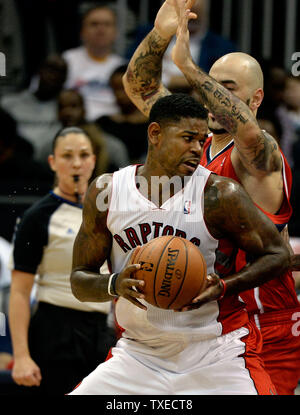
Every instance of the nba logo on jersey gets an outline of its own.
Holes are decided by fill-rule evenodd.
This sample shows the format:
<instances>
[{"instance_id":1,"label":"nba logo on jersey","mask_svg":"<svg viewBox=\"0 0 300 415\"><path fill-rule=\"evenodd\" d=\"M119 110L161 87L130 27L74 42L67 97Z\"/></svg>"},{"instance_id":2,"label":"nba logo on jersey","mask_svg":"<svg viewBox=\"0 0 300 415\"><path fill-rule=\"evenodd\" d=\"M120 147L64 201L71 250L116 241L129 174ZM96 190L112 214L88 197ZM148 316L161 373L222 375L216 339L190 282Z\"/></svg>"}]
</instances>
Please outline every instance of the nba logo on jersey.
<instances>
[{"instance_id":1,"label":"nba logo on jersey","mask_svg":"<svg viewBox=\"0 0 300 415\"><path fill-rule=\"evenodd\" d=\"M191 202L190 200L186 200L184 203L184 214L190 214L191 212Z\"/></svg>"}]
</instances>

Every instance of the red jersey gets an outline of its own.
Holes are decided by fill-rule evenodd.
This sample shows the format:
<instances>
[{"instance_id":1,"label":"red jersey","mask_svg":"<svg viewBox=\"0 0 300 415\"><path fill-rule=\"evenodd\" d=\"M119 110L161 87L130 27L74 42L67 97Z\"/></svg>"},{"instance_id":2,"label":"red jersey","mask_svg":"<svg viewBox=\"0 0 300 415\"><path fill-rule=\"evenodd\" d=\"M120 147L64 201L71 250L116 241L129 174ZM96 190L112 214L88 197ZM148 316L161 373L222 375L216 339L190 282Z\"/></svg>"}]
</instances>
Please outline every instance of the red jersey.
<instances>
[{"instance_id":1,"label":"red jersey","mask_svg":"<svg viewBox=\"0 0 300 415\"><path fill-rule=\"evenodd\" d=\"M259 314L261 319L263 313L271 311L279 311L299 307L299 302L296 294L294 280L291 272L286 272L285 274L270 281L256 288L244 292L240 294L241 299L245 302L249 314ZM210 153L212 137L209 137L206 141L204 148L202 159L200 164L217 174L223 176L228 177L240 182L237 176L231 161L231 154L234 147L234 139L221 151L212 158ZM259 208L270 218L280 231L286 226L292 214L292 208L289 200L292 183L292 175L291 170L283 154L282 153L284 188L284 200L278 214L271 214L256 205ZM236 261L236 270L237 272L245 266L251 259L247 258L244 251L239 250Z\"/></svg>"}]
</instances>

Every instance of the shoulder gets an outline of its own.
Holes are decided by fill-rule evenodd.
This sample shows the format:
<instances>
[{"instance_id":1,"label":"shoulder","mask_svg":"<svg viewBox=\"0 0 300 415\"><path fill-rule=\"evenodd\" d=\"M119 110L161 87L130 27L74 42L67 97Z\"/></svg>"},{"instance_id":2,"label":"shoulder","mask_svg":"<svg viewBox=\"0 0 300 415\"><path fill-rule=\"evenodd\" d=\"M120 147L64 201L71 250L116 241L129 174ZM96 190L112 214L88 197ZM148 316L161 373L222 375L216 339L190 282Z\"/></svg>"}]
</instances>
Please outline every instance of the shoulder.
<instances>
[{"instance_id":1,"label":"shoulder","mask_svg":"<svg viewBox=\"0 0 300 415\"><path fill-rule=\"evenodd\" d=\"M49 223L53 214L55 213L60 204L55 201L50 194L44 197L29 208L17 219L14 235L14 244L21 243L27 244L35 241L35 246L39 241L43 244L45 244L48 238L49 227Z\"/></svg>"},{"instance_id":2,"label":"shoulder","mask_svg":"<svg viewBox=\"0 0 300 415\"><path fill-rule=\"evenodd\" d=\"M111 59L109 60L111 60L117 64L124 64L128 62L127 60L120 55L116 54L117 53L112 53L109 58Z\"/></svg>"},{"instance_id":3,"label":"shoulder","mask_svg":"<svg viewBox=\"0 0 300 415\"><path fill-rule=\"evenodd\" d=\"M23 215L23 218L27 220L36 219L42 216L50 216L61 204L61 202L55 198L50 194L47 194L47 195L43 197L26 210Z\"/></svg>"},{"instance_id":4,"label":"shoulder","mask_svg":"<svg viewBox=\"0 0 300 415\"><path fill-rule=\"evenodd\" d=\"M32 93L28 90L23 90L21 91L12 93L5 95L2 97L1 98L1 105L2 105L4 109L8 110L7 106L9 106L12 104L14 105L19 103L21 100L21 102L25 100L31 100L34 98L33 97Z\"/></svg>"},{"instance_id":5,"label":"shoulder","mask_svg":"<svg viewBox=\"0 0 300 415\"><path fill-rule=\"evenodd\" d=\"M77 59L83 56L85 56L85 50L83 46L78 46L80 47L69 49L67 50L62 53L62 57L67 60L72 60Z\"/></svg>"},{"instance_id":6,"label":"shoulder","mask_svg":"<svg viewBox=\"0 0 300 415\"><path fill-rule=\"evenodd\" d=\"M246 193L242 186L238 182L233 179L226 177L220 176L212 173L209 178L206 185L204 194L205 200L205 208L213 209L219 208L221 216L228 210L230 210L230 206L235 203L239 203L241 196L246 194ZM221 211L223 212L221 215Z\"/></svg>"},{"instance_id":7,"label":"shoulder","mask_svg":"<svg viewBox=\"0 0 300 415\"><path fill-rule=\"evenodd\" d=\"M113 173L106 173L102 175L97 177L93 181L89 186L84 202L84 214L87 215L91 214L93 216L101 214L107 214L112 187L112 181Z\"/></svg>"}]
</instances>

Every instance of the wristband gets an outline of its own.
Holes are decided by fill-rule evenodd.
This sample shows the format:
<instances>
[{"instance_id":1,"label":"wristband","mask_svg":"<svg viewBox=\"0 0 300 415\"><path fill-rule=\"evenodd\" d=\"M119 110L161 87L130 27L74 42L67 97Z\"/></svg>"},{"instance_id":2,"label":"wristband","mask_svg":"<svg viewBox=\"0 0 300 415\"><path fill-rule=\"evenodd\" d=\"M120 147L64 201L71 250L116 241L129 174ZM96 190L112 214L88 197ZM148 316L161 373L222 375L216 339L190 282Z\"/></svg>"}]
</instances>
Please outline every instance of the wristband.
<instances>
[{"instance_id":1,"label":"wristband","mask_svg":"<svg viewBox=\"0 0 300 415\"><path fill-rule=\"evenodd\" d=\"M222 279L220 279L220 281L222 284L223 288L220 296L217 300L219 301L222 300L225 295L227 288L226 282Z\"/></svg>"},{"instance_id":2,"label":"wristband","mask_svg":"<svg viewBox=\"0 0 300 415\"><path fill-rule=\"evenodd\" d=\"M117 295L115 287L116 280L119 275L118 273L114 273L110 275L108 283L108 293L111 297L112 296L116 297Z\"/></svg>"}]
</instances>

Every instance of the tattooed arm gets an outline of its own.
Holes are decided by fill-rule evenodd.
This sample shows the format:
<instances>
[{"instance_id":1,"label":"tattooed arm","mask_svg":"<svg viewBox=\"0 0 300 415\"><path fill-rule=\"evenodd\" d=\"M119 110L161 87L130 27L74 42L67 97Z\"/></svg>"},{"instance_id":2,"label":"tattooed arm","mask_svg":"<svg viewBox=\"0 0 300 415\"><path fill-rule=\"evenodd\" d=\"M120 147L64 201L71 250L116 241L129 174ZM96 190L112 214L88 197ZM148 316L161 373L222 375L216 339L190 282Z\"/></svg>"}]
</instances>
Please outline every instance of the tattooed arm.
<instances>
[{"instance_id":1,"label":"tattooed arm","mask_svg":"<svg viewBox=\"0 0 300 415\"><path fill-rule=\"evenodd\" d=\"M104 261L109 258L112 245L112 236L107 227L106 222L108 210L108 202L111 190L111 175L105 174L99 178L95 179L90 186L85 199L83 211L83 221L74 243L73 252L73 261L71 277L71 286L74 296L81 301L98 302L102 302L112 300L113 296L108 293L108 285L110 274L100 274L99 271ZM142 304L138 302L137 298L143 298L143 296L131 288L140 285L141 281L130 278L131 274L135 272L140 266L135 264L127 266L118 274L115 285L115 294L122 296L134 304L141 308L145 308Z\"/></svg>"},{"instance_id":2,"label":"tattooed arm","mask_svg":"<svg viewBox=\"0 0 300 415\"><path fill-rule=\"evenodd\" d=\"M265 176L273 172L281 172L282 163L279 149L276 140L268 134L262 131L259 126L254 115L246 103L242 101L236 96L206 73L199 68L193 61L191 55L189 46L188 15L186 12L187 8L184 0L176 0L176 4L179 21L176 44L172 51L172 57L174 62L183 73L190 84L197 93L202 104L205 105L214 116L217 122L235 138L235 147L243 164L248 172L257 177Z\"/></svg>"},{"instance_id":3,"label":"tattooed arm","mask_svg":"<svg viewBox=\"0 0 300 415\"><path fill-rule=\"evenodd\" d=\"M165 88L161 81L162 69L162 60L165 52L173 36L176 32L178 24L178 19L174 3L175 0L166 0L158 11L153 29L145 38L137 48L129 63L127 71L123 78L123 82L126 93L132 101L142 113L148 117L152 106L159 98L170 94L167 88ZM187 5L191 8L195 0L188 0ZM190 18L194 18L197 16L193 13L189 13Z\"/></svg>"},{"instance_id":4,"label":"tattooed arm","mask_svg":"<svg viewBox=\"0 0 300 415\"><path fill-rule=\"evenodd\" d=\"M204 201L204 217L208 229L214 238L218 239L227 238L237 247L254 257L254 261L248 266L238 272L223 278L227 287L225 296L229 296L258 286L272 279L281 275L287 270L291 263L290 255L286 245L273 223L255 206L242 186L233 180L212 174L206 186ZM195 299L196 304L188 308L196 308L205 302L218 299L222 292L223 286L218 276L214 274L208 278L208 284L206 290Z\"/></svg>"}]
</instances>

